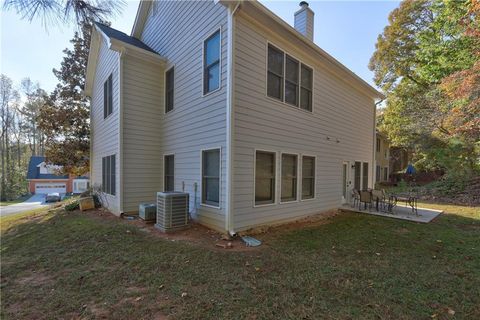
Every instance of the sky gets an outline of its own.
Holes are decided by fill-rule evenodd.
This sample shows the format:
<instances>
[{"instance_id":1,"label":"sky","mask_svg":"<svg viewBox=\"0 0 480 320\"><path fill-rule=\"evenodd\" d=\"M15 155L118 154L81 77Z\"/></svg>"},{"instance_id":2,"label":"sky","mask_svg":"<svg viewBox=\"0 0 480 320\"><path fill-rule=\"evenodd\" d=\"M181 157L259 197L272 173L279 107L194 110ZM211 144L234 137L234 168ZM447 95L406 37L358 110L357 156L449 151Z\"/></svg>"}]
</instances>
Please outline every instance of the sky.
<instances>
[{"instance_id":1,"label":"sky","mask_svg":"<svg viewBox=\"0 0 480 320\"><path fill-rule=\"evenodd\" d=\"M376 39L388 22L388 14L399 5L399 1L317 1L309 0L310 8L315 12L314 29L314 42L355 73L373 86L373 74L368 68L368 62L375 49ZM28 77L33 81L38 82L41 87L49 91L55 87L57 81L51 70L59 67L63 57L63 50L70 45L69 41L77 27L73 25L49 25L45 27L40 19L31 21L23 20L21 16L14 11L6 11L2 8L0 19L0 72L8 76L18 85L23 78ZM128 1L121 14L111 19L113 27L130 35L138 6L138 1ZM299 1L263 1L264 5L288 23L293 25L294 14L299 8Z\"/></svg>"}]
</instances>

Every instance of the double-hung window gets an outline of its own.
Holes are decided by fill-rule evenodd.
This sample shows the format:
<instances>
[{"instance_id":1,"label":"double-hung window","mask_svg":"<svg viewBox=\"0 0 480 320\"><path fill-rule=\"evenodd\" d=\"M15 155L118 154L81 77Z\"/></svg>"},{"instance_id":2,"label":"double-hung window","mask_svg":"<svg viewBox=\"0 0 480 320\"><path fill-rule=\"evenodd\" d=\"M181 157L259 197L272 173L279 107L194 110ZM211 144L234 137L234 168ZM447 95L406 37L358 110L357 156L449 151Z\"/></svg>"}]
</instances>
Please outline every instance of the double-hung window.
<instances>
[{"instance_id":1,"label":"double-hung window","mask_svg":"<svg viewBox=\"0 0 480 320\"><path fill-rule=\"evenodd\" d=\"M221 44L220 29L204 41L204 59L203 82L203 93L206 94L215 90L220 87L220 59L221 51L220 53Z\"/></svg>"},{"instance_id":2,"label":"double-hung window","mask_svg":"<svg viewBox=\"0 0 480 320\"><path fill-rule=\"evenodd\" d=\"M283 101L283 96L284 74L283 70L284 64L284 53L272 46L268 46L268 59L267 94L270 97L275 98Z\"/></svg>"},{"instance_id":3,"label":"double-hung window","mask_svg":"<svg viewBox=\"0 0 480 320\"><path fill-rule=\"evenodd\" d=\"M282 159L281 172L282 176L281 195L281 202L297 201L297 178L298 172L297 168L298 164L298 159L297 155L287 154L282 154Z\"/></svg>"},{"instance_id":4,"label":"double-hung window","mask_svg":"<svg viewBox=\"0 0 480 320\"><path fill-rule=\"evenodd\" d=\"M174 167L175 169L174 162L174 155L166 155L164 158L164 191L174 191Z\"/></svg>"},{"instance_id":5,"label":"double-hung window","mask_svg":"<svg viewBox=\"0 0 480 320\"><path fill-rule=\"evenodd\" d=\"M297 106L299 101L298 97L299 83L299 62L286 54L286 63L285 68L286 66L285 89L285 102L292 105Z\"/></svg>"},{"instance_id":6,"label":"double-hung window","mask_svg":"<svg viewBox=\"0 0 480 320\"><path fill-rule=\"evenodd\" d=\"M303 156L302 161L302 200L311 199L315 198L315 157L307 156Z\"/></svg>"},{"instance_id":7,"label":"double-hung window","mask_svg":"<svg viewBox=\"0 0 480 320\"><path fill-rule=\"evenodd\" d=\"M312 111L312 99L313 77L313 73L312 69L302 64L301 69L301 83L300 104L300 108L308 111Z\"/></svg>"},{"instance_id":8,"label":"double-hung window","mask_svg":"<svg viewBox=\"0 0 480 320\"><path fill-rule=\"evenodd\" d=\"M364 162L363 164L362 179L362 186L363 190L367 190L368 188L368 179L369 173L368 175L369 168L369 164L368 162Z\"/></svg>"},{"instance_id":9,"label":"double-hung window","mask_svg":"<svg viewBox=\"0 0 480 320\"><path fill-rule=\"evenodd\" d=\"M103 192L111 195L115 195L115 189L116 185L115 176L115 166L116 168L115 159L115 155L110 155L112 156L107 156L102 158L102 190Z\"/></svg>"},{"instance_id":10,"label":"double-hung window","mask_svg":"<svg viewBox=\"0 0 480 320\"><path fill-rule=\"evenodd\" d=\"M165 79L165 111L166 113L174 109L174 67L172 67L166 72Z\"/></svg>"},{"instance_id":11,"label":"double-hung window","mask_svg":"<svg viewBox=\"0 0 480 320\"><path fill-rule=\"evenodd\" d=\"M276 160L275 153L271 152L257 151L255 158L255 205L271 204L275 202L275 191L276 185L275 181L276 173Z\"/></svg>"},{"instance_id":12,"label":"double-hung window","mask_svg":"<svg viewBox=\"0 0 480 320\"><path fill-rule=\"evenodd\" d=\"M112 73L104 83L104 119L108 117L113 111L113 105L112 84Z\"/></svg>"},{"instance_id":13,"label":"double-hung window","mask_svg":"<svg viewBox=\"0 0 480 320\"><path fill-rule=\"evenodd\" d=\"M202 152L202 204L210 205L212 206L219 207L220 195L220 167L221 163L220 158L220 149L214 149L210 150L206 150Z\"/></svg>"},{"instance_id":14,"label":"double-hung window","mask_svg":"<svg viewBox=\"0 0 480 320\"><path fill-rule=\"evenodd\" d=\"M288 104L308 111L312 111L313 76L313 70L304 64L277 48L269 44L268 46L267 77L267 96L273 98L277 99Z\"/></svg>"}]
</instances>

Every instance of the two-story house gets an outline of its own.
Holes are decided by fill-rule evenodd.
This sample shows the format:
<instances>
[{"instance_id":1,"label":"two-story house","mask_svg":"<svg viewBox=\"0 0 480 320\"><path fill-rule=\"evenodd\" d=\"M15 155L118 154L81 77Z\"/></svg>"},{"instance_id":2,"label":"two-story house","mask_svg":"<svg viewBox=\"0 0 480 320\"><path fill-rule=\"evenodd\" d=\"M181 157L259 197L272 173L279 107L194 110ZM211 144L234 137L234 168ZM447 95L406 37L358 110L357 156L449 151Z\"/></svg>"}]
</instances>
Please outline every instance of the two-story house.
<instances>
[{"instance_id":1,"label":"two-story house","mask_svg":"<svg viewBox=\"0 0 480 320\"><path fill-rule=\"evenodd\" d=\"M107 207L115 214L138 212L139 203L154 201L157 191L184 191L190 193L190 211L199 222L220 231L232 233L262 225L284 222L340 207L348 199L351 189L373 187L375 173L375 103L382 95L313 42L314 13L304 1L295 15L295 27L290 26L257 1L218 1L141 1L131 36L98 23L93 30L87 73L85 93L91 98L91 179L93 184L102 186L108 200Z\"/></svg>"},{"instance_id":2,"label":"two-story house","mask_svg":"<svg viewBox=\"0 0 480 320\"><path fill-rule=\"evenodd\" d=\"M376 168L376 182L385 182L389 180L390 168L390 144L385 134L377 130L376 141L376 156L375 160Z\"/></svg>"}]
</instances>

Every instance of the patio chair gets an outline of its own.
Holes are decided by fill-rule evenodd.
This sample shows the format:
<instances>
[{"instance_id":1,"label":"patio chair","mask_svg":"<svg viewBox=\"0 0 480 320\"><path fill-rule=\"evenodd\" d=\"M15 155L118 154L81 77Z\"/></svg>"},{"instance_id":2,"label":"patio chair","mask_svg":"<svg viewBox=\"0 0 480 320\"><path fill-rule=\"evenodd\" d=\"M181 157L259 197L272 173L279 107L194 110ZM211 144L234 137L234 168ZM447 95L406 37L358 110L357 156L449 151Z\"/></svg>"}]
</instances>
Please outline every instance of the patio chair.
<instances>
[{"instance_id":1,"label":"patio chair","mask_svg":"<svg viewBox=\"0 0 480 320\"><path fill-rule=\"evenodd\" d=\"M363 202L364 206L365 211L366 210L368 205L369 210L371 209L373 201L373 197L371 192L369 191L363 190L359 192L360 196L360 201L359 208L361 211L361 205Z\"/></svg>"},{"instance_id":2,"label":"patio chair","mask_svg":"<svg viewBox=\"0 0 480 320\"><path fill-rule=\"evenodd\" d=\"M372 190L372 200L375 201L376 205L376 211L384 211L385 209L385 196L383 191L381 190Z\"/></svg>"},{"instance_id":3,"label":"patio chair","mask_svg":"<svg viewBox=\"0 0 480 320\"><path fill-rule=\"evenodd\" d=\"M353 206L351 207L355 208L357 206L357 202L359 205L360 199L360 195L357 189L352 189L352 194Z\"/></svg>"}]
</instances>

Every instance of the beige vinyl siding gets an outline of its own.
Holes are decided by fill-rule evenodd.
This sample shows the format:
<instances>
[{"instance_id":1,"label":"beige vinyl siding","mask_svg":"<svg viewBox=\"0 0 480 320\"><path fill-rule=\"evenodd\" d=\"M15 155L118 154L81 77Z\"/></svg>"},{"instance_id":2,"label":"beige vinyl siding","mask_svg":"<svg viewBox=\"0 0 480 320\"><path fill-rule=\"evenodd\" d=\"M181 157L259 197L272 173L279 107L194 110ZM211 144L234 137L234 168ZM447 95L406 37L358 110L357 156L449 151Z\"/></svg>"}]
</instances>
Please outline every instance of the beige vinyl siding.
<instances>
[{"instance_id":1,"label":"beige vinyl siding","mask_svg":"<svg viewBox=\"0 0 480 320\"><path fill-rule=\"evenodd\" d=\"M163 67L153 63L145 61L130 55L124 55L123 60L123 185L123 212L138 212L139 203L155 203L156 193L163 190L161 141L162 135L161 125L163 116L164 105L163 92L164 86Z\"/></svg>"},{"instance_id":2,"label":"beige vinyl siding","mask_svg":"<svg viewBox=\"0 0 480 320\"><path fill-rule=\"evenodd\" d=\"M342 169L342 161L368 161L372 167L373 145L374 100L323 68L323 62L301 51L305 44L288 42L266 30L251 24L240 13L237 17L235 64L235 94L234 181L233 185L234 199L234 220L235 230L240 230L259 225L286 221L338 207L341 203ZM313 112L305 111L266 97L266 63L267 41L278 47L313 68ZM316 178L315 199L279 204L280 188L281 152L303 155L316 156ZM254 207L254 155L255 149L277 152L277 203L273 205Z\"/></svg>"},{"instance_id":3,"label":"beige vinyl siding","mask_svg":"<svg viewBox=\"0 0 480 320\"><path fill-rule=\"evenodd\" d=\"M117 52L108 49L104 39L101 39L97 65L91 98L91 148L92 152L91 159L92 163L91 182L92 186L100 187L102 180L102 157L116 154L116 196L105 195L106 202L105 204L112 213L120 215L120 195L119 135L119 72L118 68L119 56ZM112 73L112 84L113 112L104 120L104 83L110 75Z\"/></svg>"},{"instance_id":4,"label":"beige vinyl siding","mask_svg":"<svg viewBox=\"0 0 480 320\"><path fill-rule=\"evenodd\" d=\"M182 191L182 181L185 185L185 191L190 193L190 206L193 210L195 197L198 217L201 222L215 229L224 230L225 226L226 172L226 89L227 11L225 7L212 1L155 1L152 6L142 34L141 40L155 50L168 61L165 70L175 66L174 109L167 114L163 114L159 123L159 154L175 154L175 190ZM221 172L220 209L211 208L200 205L201 197L201 149L221 148ZM220 28L221 30L221 89L203 97L203 41ZM163 156L158 170L163 170ZM194 190L194 183L198 184L196 196ZM162 107L164 102L162 87ZM164 181L162 172L160 181Z\"/></svg>"}]
</instances>

